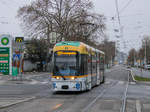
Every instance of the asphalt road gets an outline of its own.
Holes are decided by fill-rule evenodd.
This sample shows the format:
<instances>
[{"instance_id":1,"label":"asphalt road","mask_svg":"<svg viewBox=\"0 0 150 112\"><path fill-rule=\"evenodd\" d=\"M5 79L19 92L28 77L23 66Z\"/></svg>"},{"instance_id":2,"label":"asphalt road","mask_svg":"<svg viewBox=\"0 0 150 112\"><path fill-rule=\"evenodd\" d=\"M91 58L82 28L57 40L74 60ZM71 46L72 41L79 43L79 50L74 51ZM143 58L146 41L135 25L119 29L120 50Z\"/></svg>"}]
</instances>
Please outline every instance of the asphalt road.
<instances>
[{"instance_id":1,"label":"asphalt road","mask_svg":"<svg viewBox=\"0 0 150 112\"><path fill-rule=\"evenodd\" d=\"M11 97L9 98L17 97L15 98L22 97L35 97L35 99L9 107L0 110L0 112L120 112L122 106L126 88L128 83L127 84L128 78L128 72L125 67L121 66L116 66L106 72L106 82L103 84L99 86L95 87L90 91L86 92L59 92L53 93L50 88L49 83L42 83L26 84L6 85L0 86L0 98L6 98ZM139 83L138 84L130 83L128 87L127 98L127 103L125 112L150 112L150 85L148 84L144 85ZM39 81L46 81L49 76L47 75L43 75L45 76L31 77L34 79Z\"/></svg>"}]
</instances>

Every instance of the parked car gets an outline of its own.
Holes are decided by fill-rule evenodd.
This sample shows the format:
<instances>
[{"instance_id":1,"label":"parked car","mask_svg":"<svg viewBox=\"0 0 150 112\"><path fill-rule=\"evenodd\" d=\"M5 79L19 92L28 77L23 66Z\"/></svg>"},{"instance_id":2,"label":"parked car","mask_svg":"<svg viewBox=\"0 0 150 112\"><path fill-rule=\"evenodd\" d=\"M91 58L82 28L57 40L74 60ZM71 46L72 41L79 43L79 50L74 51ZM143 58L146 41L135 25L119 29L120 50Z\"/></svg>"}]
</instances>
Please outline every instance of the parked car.
<instances>
[{"instance_id":1,"label":"parked car","mask_svg":"<svg viewBox=\"0 0 150 112\"><path fill-rule=\"evenodd\" d=\"M150 64L146 64L148 65L144 65L144 69L150 70Z\"/></svg>"}]
</instances>

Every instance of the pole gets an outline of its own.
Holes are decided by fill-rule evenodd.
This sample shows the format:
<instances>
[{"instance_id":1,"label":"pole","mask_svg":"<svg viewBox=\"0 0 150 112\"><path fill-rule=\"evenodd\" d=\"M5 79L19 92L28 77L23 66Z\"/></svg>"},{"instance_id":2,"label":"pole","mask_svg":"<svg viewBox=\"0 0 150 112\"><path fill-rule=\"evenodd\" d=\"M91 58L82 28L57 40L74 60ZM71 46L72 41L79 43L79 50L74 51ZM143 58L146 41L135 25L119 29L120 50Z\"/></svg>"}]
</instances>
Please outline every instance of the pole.
<instances>
[{"instance_id":1,"label":"pole","mask_svg":"<svg viewBox=\"0 0 150 112\"><path fill-rule=\"evenodd\" d=\"M21 43L20 46L20 63L19 70L20 80L21 82L23 78L22 74L23 76L22 71L22 63L24 54L23 56L24 52L23 51L23 43Z\"/></svg>"},{"instance_id":2,"label":"pole","mask_svg":"<svg viewBox=\"0 0 150 112\"><path fill-rule=\"evenodd\" d=\"M121 28L121 25L119 12L118 4L118 0L115 0L116 6L117 15L120 28Z\"/></svg>"},{"instance_id":3,"label":"pole","mask_svg":"<svg viewBox=\"0 0 150 112\"><path fill-rule=\"evenodd\" d=\"M144 64L148 63L147 62L147 60L146 53L147 55L146 50L146 46L147 42L145 42L145 55Z\"/></svg>"}]
</instances>

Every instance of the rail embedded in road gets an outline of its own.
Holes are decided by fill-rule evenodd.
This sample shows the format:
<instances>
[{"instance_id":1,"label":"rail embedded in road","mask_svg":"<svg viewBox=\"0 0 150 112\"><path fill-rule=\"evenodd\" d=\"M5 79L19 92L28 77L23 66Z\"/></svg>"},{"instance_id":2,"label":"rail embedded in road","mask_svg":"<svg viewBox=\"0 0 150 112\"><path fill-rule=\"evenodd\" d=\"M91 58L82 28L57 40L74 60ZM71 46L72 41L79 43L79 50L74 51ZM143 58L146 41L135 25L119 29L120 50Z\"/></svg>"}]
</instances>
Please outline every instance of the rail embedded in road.
<instances>
[{"instance_id":1,"label":"rail embedded in road","mask_svg":"<svg viewBox=\"0 0 150 112\"><path fill-rule=\"evenodd\" d=\"M120 112L125 112L126 109L127 97L128 88L130 79L129 80L130 76L130 73L132 72L128 71L128 79L125 90L122 102L122 105L120 109Z\"/></svg>"}]
</instances>

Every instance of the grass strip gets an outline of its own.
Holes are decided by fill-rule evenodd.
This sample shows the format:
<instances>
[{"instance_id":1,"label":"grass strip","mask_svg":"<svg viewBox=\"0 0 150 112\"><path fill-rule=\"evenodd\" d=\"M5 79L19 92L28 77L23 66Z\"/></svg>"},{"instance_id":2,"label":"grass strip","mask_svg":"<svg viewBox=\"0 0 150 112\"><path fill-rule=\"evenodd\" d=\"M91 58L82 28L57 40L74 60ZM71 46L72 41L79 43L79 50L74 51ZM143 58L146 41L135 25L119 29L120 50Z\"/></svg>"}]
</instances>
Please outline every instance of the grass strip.
<instances>
[{"instance_id":1,"label":"grass strip","mask_svg":"<svg viewBox=\"0 0 150 112\"><path fill-rule=\"evenodd\" d=\"M146 78L137 76L134 76L135 80L140 81L150 81L150 78Z\"/></svg>"}]
</instances>

